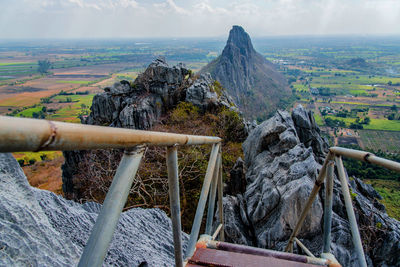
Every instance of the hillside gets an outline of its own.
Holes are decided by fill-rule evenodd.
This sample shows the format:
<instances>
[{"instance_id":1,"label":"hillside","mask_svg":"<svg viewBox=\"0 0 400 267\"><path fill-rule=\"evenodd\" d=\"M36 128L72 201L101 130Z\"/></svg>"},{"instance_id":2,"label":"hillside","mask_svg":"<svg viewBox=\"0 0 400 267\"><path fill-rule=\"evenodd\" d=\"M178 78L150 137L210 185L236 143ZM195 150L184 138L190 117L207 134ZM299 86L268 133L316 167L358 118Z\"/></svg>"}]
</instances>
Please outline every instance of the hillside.
<instances>
[{"instance_id":1,"label":"hillside","mask_svg":"<svg viewBox=\"0 0 400 267\"><path fill-rule=\"evenodd\" d=\"M283 75L278 72L272 63L267 60L260 54L255 51L249 36L241 26L233 26L229 34L229 37L221 55L201 69L200 73L204 73L209 72L213 78L219 81L227 90L229 94L233 97L239 108L247 118L257 119L264 119L268 115L275 112L277 108L281 108L286 107L290 92L287 82Z\"/></svg>"}]
</instances>

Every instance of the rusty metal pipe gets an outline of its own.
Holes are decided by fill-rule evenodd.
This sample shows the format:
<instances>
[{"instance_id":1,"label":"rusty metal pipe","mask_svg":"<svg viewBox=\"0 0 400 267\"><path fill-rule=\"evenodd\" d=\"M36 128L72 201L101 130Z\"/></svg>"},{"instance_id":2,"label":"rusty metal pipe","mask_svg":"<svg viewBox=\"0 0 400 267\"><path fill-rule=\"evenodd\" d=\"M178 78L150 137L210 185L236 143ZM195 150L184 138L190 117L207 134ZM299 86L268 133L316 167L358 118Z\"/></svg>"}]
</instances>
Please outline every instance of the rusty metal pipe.
<instances>
[{"instance_id":1,"label":"rusty metal pipe","mask_svg":"<svg viewBox=\"0 0 400 267\"><path fill-rule=\"evenodd\" d=\"M102 149L116 149L131 148L141 144L159 146L186 145L215 144L221 142L221 138L215 137L188 135L128 129L88 125L34 119L0 116L0 148L0 152L13 152L51 150L79 150Z\"/></svg>"},{"instance_id":2,"label":"rusty metal pipe","mask_svg":"<svg viewBox=\"0 0 400 267\"><path fill-rule=\"evenodd\" d=\"M350 225L352 236L354 246L358 257L359 263L361 267L367 267L364 253L360 236L358 229L357 223L353 208L349 189L347 180L347 176L345 172L341 158L341 156L336 156L335 159L337 167L339 179L340 179L342 192L344 198L345 206L347 213Z\"/></svg>"},{"instance_id":3,"label":"rusty metal pipe","mask_svg":"<svg viewBox=\"0 0 400 267\"><path fill-rule=\"evenodd\" d=\"M207 242L207 247L210 248L227 251L255 255L264 256L287 260L292 261L304 263L308 263L317 265L326 266L330 263L327 259L315 258L306 256L289 253L271 250L252 247L241 245L215 241L211 240Z\"/></svg>"},{"instance_id":4,"label":"rusty metal pipe","mask_svg":"<svg viewBox=\"0 0 400 267\"><path fill-rule=\"evenodd\" d=\"M339 155L366 162L378 165L397 172L400 172L400 163L382 158L375 156L373 153L362 151L351 149L344 148L340 147L331 147L329 150L333 153L337 155Z\"/></svg>"},{"instance_id":5,"label":"rusty metal pipe","mask_svg":"<svg viewBox=\"0 0 400 267\"><path fill-rule=\"evenodd\" d=\"M172 225L174 244L175 266L180 267L184 266L183 265L182 241L181 232L181 223L180 206L179 187L178 164L177 147L173 146L167 148L167 154L166 158L168 175L169 193L170 205Z\"/></svg>"},{"instance_id":6,"label":"rusty metal pipe","mask_svg":"<svg viewBox=\"0 0 400 267\"><path fill-rule=\"evenodd\" d=\"M205 177L204 180L198 203L194 220L192 227L189 241L186 252L186 258L190 258L192 256L195 249L196 241L198 237L203 216L208 194L209 192L210 186L216 165L217 158L220 146L220 143L213 145L210 156Z\"/></svg>"},{"instance_id":7,"label":"rusty metal pipe","mask_svg":"<svg viewBox=\"0 0 400 267\"><path fill-rule=\"evenodd\" d=\"M324 180L326 175L326 171L327 163L333 159L333 155L329 152L324 162L317 178L315 182L314 186L305 206L300 216L299 220L294 229L290 237L287 245L285 249L286 252L294 250L293 249L293 243L294 239L297 235L302 226L307 215L319 191Z\"/></svg>"}]
</instances>

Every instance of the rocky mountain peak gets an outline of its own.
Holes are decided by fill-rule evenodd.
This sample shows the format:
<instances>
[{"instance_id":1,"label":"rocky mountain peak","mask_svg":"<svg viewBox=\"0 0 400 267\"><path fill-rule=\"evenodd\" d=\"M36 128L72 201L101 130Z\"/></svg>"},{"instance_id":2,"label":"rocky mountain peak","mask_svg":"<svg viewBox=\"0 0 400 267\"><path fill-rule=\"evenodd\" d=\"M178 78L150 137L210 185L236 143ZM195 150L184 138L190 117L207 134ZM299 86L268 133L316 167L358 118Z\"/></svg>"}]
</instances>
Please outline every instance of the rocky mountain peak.
<instances>
[{"instance_id":1,"label":"rocky mountain peak","mask_svg":"<svg viewBox=\"0 0 400 267\"><path fill-rule=\"evenodd\" d=\"M234 25L230 31L227 43L222 53L223 56L230 56L228 55L237 49L240 54L247 55L251 55L252 53L256 53L256 52L253 47L250 37L241 26Z\"/></svg>"},{"instance_id":2,"label":"rocky mountain peak","mask_svg":"<svg viewBox=\"0 0 400 267\"><path fill-rule=\"evenodd\" d=\"M287 82L283 75L276 70L274 65L265 59L266 58L254 50L250 37L241 26L234 26L231 30L225 47L221 55L202 69L199 73L210 73L213 79L218 80L233 98L239 108L247 118L266 118L268 114L275 112L278 107L284 108L290 93Z\"/></svg>"}]
</instances>

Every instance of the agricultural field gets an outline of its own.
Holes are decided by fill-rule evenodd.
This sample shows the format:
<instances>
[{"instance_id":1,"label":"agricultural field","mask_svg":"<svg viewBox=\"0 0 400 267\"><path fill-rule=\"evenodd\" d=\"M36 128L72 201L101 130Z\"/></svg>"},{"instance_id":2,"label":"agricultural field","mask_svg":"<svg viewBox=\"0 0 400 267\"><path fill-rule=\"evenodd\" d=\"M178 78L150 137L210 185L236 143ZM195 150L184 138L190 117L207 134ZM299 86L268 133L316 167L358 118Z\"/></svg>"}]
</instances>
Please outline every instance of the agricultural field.
<instances>
[{"instance_id":1,"label":"agricultural field","mask_svg":"<svg viewBox=\"0 0 400 267\"><path fill-rule=\"evenodd\" d=\"M260 40L256 44L267 58L275 63L288 79L293 92L298 102L312 110L317 124L332 138L335 145L348 144L357 144L364 148L370 147L377 149L399 153L395 148L398 144L397 139L392 142L382 140L381 136L386 136L390 140L394 140L400 130L400 39L390 38L381 41L385 46L380 45L378 39L355 37L345 41L339 38L321 39L296 39L296 45L285 44L279 39L267 40ZM287 42L295 40L288 37Z\"/></svg>"},{"instance_id":2,"label":"agricultural field","mask_svg":"<svg viewBox=\"0 0 400 267\"><path fill-rule=\"evenodd\" d=\"M399 154L400 140L400 40L393 37L330 37L325 38L291 37L270 37L268 38L253 38L253 43L256 49L276 66L287 78L296 102L300 103L313 111L315 120L333 145L352 144L360 145L364 149L368 148ZM144 70L150 62L159 56L165 56L170 66L181 62L194 71L198 71L222 52L226 39L222 37L209 39L179 39L92 41L87 40L39 41L0 43L0 115L48 119L67 122L80 123L80 117L89 113L93 95L120 80L132 81ZM32 175L45 171L42 158L48 163L50 156L46 158L37 154L22 153L18 155L19 160L24 159L24 168ZM39 62L49 61L48 69L41 71Z\"/></svg>"},{"instance_id":3,"label":"agricultural field","mask_svg":"<svg viewBox=\"0 0 400 267\"><path fill-rule=\"evenodd\" d=\"M396 153L400 154L400 131L393 132L395 131L383 131L359 130L358 132L364 147L374 150L374 151L383 150L383 148L386 148L386 152L392 153Z\"/></svg>"}]
</instances>

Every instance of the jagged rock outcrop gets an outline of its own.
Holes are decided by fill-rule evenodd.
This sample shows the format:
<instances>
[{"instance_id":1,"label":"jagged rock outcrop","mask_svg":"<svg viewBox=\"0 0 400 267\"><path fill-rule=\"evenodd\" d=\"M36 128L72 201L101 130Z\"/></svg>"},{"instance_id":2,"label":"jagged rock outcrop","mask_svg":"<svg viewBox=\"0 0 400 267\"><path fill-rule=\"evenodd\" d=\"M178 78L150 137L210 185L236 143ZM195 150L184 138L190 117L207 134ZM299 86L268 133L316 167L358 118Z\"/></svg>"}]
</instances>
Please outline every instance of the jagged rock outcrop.
<instances>
[{"instance_id":1,"label":"jagged rock outcrop","mask_svg":"<svg viewBox=\"0 0 400 267\"><path fill-rule=\"evenodd\" d=\"M196 80L186 91L186 97L185 101L193 104L196 106L200 107L202 111L218 108L222 106L238 111L237 107L233 104L235 103L223 88L220 92L215 88L214 81L209 73L205 73L200 75L199 79Z\"/></svg>"},{"instance_id":2,"label":"jagged rock outcrop","mask_svg":"<svg viewBox=\"0 0 400 267\"><path fill-rule=\"evenodd\" d=\"M162 116L172 109L181 101L189 102L200 108L201 111L213 111L223 107L237 111L237 108L231 98L223 88L219 88L209 74L204 74L197 77L192 77L191 72L181 64L174 66L170 66L166 63L165 58L161 57L151 63L145 71L136 78L132 83L124 80L104 89L104 92L94 96L91 108L91 112L88 117L82 119L82 123L86 124L107 126L127 128L145 130L149 129L159 122ZM84 157L86 151L64 151L65 162L62 167L63 189L66 197L72 199L81 199L74 188L74 177L79 171L79 165ZM249 131L252 125L248 123L250 126L243 128Z\"/></svg>"},{"instance_id":3,"label":"jagged rock outcrop","mask_svg":"<svg viewBox=\"0 0 400 267\"><path fill-rule=\"evenodd\" d=\"M321 136L311 114L299 105L290 116L288 112L279 111L271 118L254 129L243 144L246 182L244 193L224 197L224 206L227 239L236 243L253 245L259 247L283 250L310 193L321 165L319 161L323 158L327 145ZM370 186L366 185L360 180L355 178L348 182L354 196L354 205L364 245L369 266L400 266L397 255L400 255L400 223L387 215L382 204L377 201L381 196ZM343 266L358 266L357 257L353 247L351 235L339 182L335 177L333 203L332 236L332 252ZM315 254L319 255L322 250L322 223L324 194L323 189L315 200L302 228L299 235L300 240Z\"/></svg>"},{"instance_id":4,"label":"jagged rock outcrop","mask_svg":"<svg viewBox=\"0 0 400 267\"><path fill-rule=\"evenodd\" d=\"M9 154L0 153L0 241L1 245L0 256L0 266L76 266L78 262L100 209L102 205L95 203L86 203L82 205L65 199L51 192L31 187L17 161ZM174 253L171 222L164 212L158 209L146 209L136 208L122 213L105 260L105 265L112 266L137 266L148 263L140 266L174 266ZM183 232L183 243L185 247L189 237Z\"/></svg>"},{"instance_id":5,"label":"jagged rock outcrop","mask_svg":"<svg viewBox=\"0 0 400 267\"><path fill-rule=\"evenodd\" d=\"M82 122L87 124L140 129L148 129L155 123L166 110L176 105L177 101L185 99L185 92L183 89L188 87L193 82L189 75L189 70L182 65L170 67L166 62L164 58L160 57L150 64L144 73L140 74L135 81L131 84L127 81L116 82L112 87L104 89L104 93L97 94L93 99L90 116Z\"/></svg>"},{"instance_id":6,"label":"jagged rock outcrop","mask_svg":"<svg viewBox=\"0 0 400 267\"><path fill-rule=\"evenodd\" d=\"M247 118L265 117L269 113L284 105L290 94L286 79L275 68L273 64L265 59L261 54L257 53L253 47L249 36L241 26L232 26L227 43L221 55L206 66L199 72L204 73L208 72L226 88L229 94L233 97L239 108L243 112Z\"/></svg>"},{"instance_id":7,"label":"jagged rock outcrop","mask_svg":"<svg viewBox=\"0 0 400 267\"><path fill-rule=\"evenodd\" d=\"M321 136L319 128L316 123L312 112L305 109L300 105L295 107L292 113L292 117L294 125L295 125L296 131L301 143L303 143L307 147L311 147L315 156L318 161L322 164L328 149L328 145L326 140Z\"/></svg>"}]
</instances>

